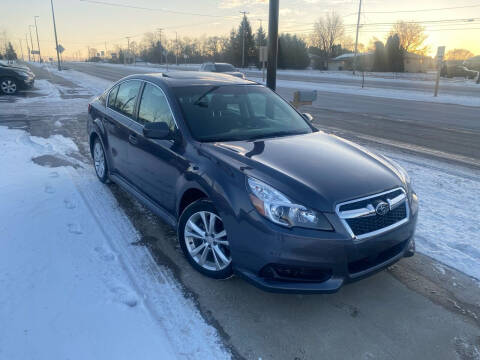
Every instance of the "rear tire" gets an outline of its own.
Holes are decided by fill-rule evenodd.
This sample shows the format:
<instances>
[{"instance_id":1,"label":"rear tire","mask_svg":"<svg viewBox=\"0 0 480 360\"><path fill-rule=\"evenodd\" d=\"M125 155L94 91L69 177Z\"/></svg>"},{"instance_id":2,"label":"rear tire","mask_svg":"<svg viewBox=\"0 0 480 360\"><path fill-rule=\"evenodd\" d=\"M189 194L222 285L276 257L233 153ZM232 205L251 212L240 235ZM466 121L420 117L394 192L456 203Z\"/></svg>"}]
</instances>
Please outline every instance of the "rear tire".
<instances>
[{"instance_id":1,"label":"rear tire","mask_svg":"<svg viewBox=\"0 0 480 360\"><path fill-rule=\"evenodd\" d=\"M92 154L94 165L95 171L98 179L103 183L108 183L109 179L108 178L108 166L103 145L97 136L94 140L92 150Z\"/></svg>"},{"instance_id":2,"label":"rear tire","mask_svg":"<svg viewBox=\"0 0 480 360\"><path fill-rule=\"evenodd\" d=\"M180 216L177 233L180 244L185 256L192 267L202 274L215 279L226 279L232 276L233 272L232 267L232 262L227 233L224 227L223 222L212 203L208 200L204 199L200 199L189 205Z\"/></svg>"},{"instance_id":3,"label":"rear tire","mask_svg":"<svg viewBox=\"0 0 480 360\"><path fill-rule=\"evenodd\" d=\"M6 77L7 78L1 78L0 81L0 90L2 94L7 95L13 95L17 92L19 87L16 80L15 79Z\"/></svg>"}]
</instances>

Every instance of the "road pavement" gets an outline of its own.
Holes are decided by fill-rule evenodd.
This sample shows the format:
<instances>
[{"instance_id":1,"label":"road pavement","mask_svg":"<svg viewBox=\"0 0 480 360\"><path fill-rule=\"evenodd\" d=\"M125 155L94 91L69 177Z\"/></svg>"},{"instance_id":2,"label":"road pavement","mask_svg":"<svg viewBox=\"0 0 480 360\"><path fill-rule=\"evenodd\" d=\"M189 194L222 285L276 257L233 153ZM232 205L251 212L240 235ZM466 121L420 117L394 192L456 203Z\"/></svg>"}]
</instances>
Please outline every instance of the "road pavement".
<instances>
[{"instance_id":1,"label":"road pavement","mask_svg":"<svg viewBox=\"0 0 480 360\"><path fill-rule=\"evenodd\" d=\"M442 159L480 168L480 107L471 107L459 105L403 100L327 92L319 91L318 100L311 106L301 107L301 111L310 112L315 118L315 123L322 129L334 132L351 139L367 143L374 142L429 156L438 157ZM125 76L137 73L153 72L152 70L138 69L121 66L117 67L91 63L68 63L68 67L100 78L115 81ZM293 99L293 89L280 88L276 90L289 101ZM466 91L476 91L480 101L480 87L472 89L467 87ZM338 82L338 79L326 79L331 82ZM381 81L374 86L386 85Z\"/></svg>"}]
</instances>

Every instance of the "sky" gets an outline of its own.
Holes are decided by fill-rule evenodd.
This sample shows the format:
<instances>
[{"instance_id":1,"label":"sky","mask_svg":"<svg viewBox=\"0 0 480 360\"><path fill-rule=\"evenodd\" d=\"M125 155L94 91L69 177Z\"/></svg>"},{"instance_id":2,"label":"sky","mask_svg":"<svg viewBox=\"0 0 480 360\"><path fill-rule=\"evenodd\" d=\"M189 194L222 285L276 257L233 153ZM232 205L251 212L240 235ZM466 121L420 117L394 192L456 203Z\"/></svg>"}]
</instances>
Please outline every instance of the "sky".
<instances>
[{"instance_id":1,"label":"sky","mask_svg":"<svg viewBox=\"0 0 480 360\"><path fill-rule=\"evenodd\" d=\"M254 30L262 23L265 28L268 24L268 0L178 0L174 1L150 0L106 0L98 1L126 5L132 5L139 8L116 7L89 0L54 0L55 12L59 42L65 49L65 57L86 56L88 47L110 51L116 45L127 47L127 36L133 41L140 41L144 33L163 28L164 37L171 40L177 36L227 35L231 29L238 26L242 15L239 11L246 11ZM480 55L480 0L404 0L400 2L391 0L363 0L359 41L367 45L373 36L384 41L392 24L398 20L423 22L428 36L426 43L430 49L430 55L434 55L438 46L445 45L447 49L466 48L476 55ZM29 25L34 25L34 16L37 16L38 33L42 55L54 56L55 47L50 0L1 0L0 45L7 39L11 40L20 55L20 38L26 56L26 36L30 44ZM280 0L280 32L296 33L306 36L312 32L314 22L320 17L333 10L342 17L348 35L354 40L359 0ZM37 50L35 28L31 28L35 50ZM455 9L450 7L465 7ZM442 10L432 9L451 8Z\"/></svg>"}]
</instances>

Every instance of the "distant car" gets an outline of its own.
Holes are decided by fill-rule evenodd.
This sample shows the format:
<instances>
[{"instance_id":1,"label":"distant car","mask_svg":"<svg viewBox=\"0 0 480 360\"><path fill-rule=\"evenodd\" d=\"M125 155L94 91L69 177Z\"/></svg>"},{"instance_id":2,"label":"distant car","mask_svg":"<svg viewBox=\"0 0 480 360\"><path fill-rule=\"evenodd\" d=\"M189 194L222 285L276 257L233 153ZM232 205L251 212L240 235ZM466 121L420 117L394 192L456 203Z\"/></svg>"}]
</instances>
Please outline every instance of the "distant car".
<instances>
[{"instance_id":1,"label":"distant car","mask_svg":"<svg viewBox=\"0 0 480 360\"><path fill-rule=\"evenodd\" d=\"M363 278L389 266L406 256L414 255L414 235L418 211L418 200L406 171L394 162L351 142L318 130L310 122L311 117L300 113L272 90L254 82L226 75L186 71L154 74L132 75L120 80L89 104L87 127L91 154L98 179L103 182L110 180L131 193L176 229L181 248L190 264L202 274L224 280L235 272L266 291L326 293L337 291L343 284Z\"/></svg>"},{"instance_id":2,"label":"distant car","mask_svg":"<svg viewBox=\"0 0 480 360\"><path fill-rule=\"evenodd\" d=\"M200 67L199 71L206 72L211 72L222 73L238 77L244 79L245 75L241 72L238 71L233 65L226 63L214 63L208 62L210 63L203 63Z\"/></svg>"},{"instance_id":3,"label":"distant car","mask_svg":"<svg viewBox=\"0 0 480 360\"><path fill-rule=\"evenodd\" d=\"M12 65L2 61L0 64L0 89L1 93L7 95L11 95L15 94L18 90L32 88L35 80L35 76L33 72L28 68L24 66Z\"/></svg>"},{"instance_id":4,"label":"distant car","mask_svg":"<svg viewBox=\"0 0 480 360\"><path fill-rule=\"evenodd\" d=\"M474 79L478 74L478 72L473 70L470 70L464 66L460 65L452 66L445 66L445 65L442 67L441 74L444 77L452 78L450 77L462 77L470 79Z\"/></svg>"}]
</instances>

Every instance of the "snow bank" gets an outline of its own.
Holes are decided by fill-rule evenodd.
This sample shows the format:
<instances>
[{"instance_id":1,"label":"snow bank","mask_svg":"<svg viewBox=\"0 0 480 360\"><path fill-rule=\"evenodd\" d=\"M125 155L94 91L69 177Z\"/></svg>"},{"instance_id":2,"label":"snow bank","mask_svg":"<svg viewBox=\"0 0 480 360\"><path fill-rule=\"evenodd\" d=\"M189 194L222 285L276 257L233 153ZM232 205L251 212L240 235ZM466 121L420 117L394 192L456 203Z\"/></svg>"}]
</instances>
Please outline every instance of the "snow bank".
<instances>
[{"instance_id":1,"label":"snow bank","mask_svg":"<svg viewBox=\"0 0 480 360\"><path fill-rule=\"evenodd\" d=\"M65 156L78 150L71 140L58 135L45 139L30 136L27 132L0 127L0 160L4 176L0 177L0 276L0 358L9 360L40 359L224 359L231 357L221 346L215 329L206 324L192 302L185 298L168 271L157 266L145 247L130 245L140 238L109 190L94 177L91 166L79 163L86 168L75 170L69 167L48 168L33 164L32 158L47 154Z\"/></svg>"},{"instance_id":2,"label":"snow bank","mask_svg":"<svg viewBox=\"0 0 480 360\"><path fill-rule=\"evenodd\" d=\"M339 85L332 83L317 83L297 81L281 80L277 80L277 88L287 88L299 90L315 90L325 92L344 94L365 96L385 98L405 100L437 103L455 104L467 106L480 107L480 97L468 96L444 95L437 97L425 92L409 90L402 90L379 88L362 88L358 86ZM262 78L251 78L249 79L262 83Z\"/></svg>"}]
</instances>

